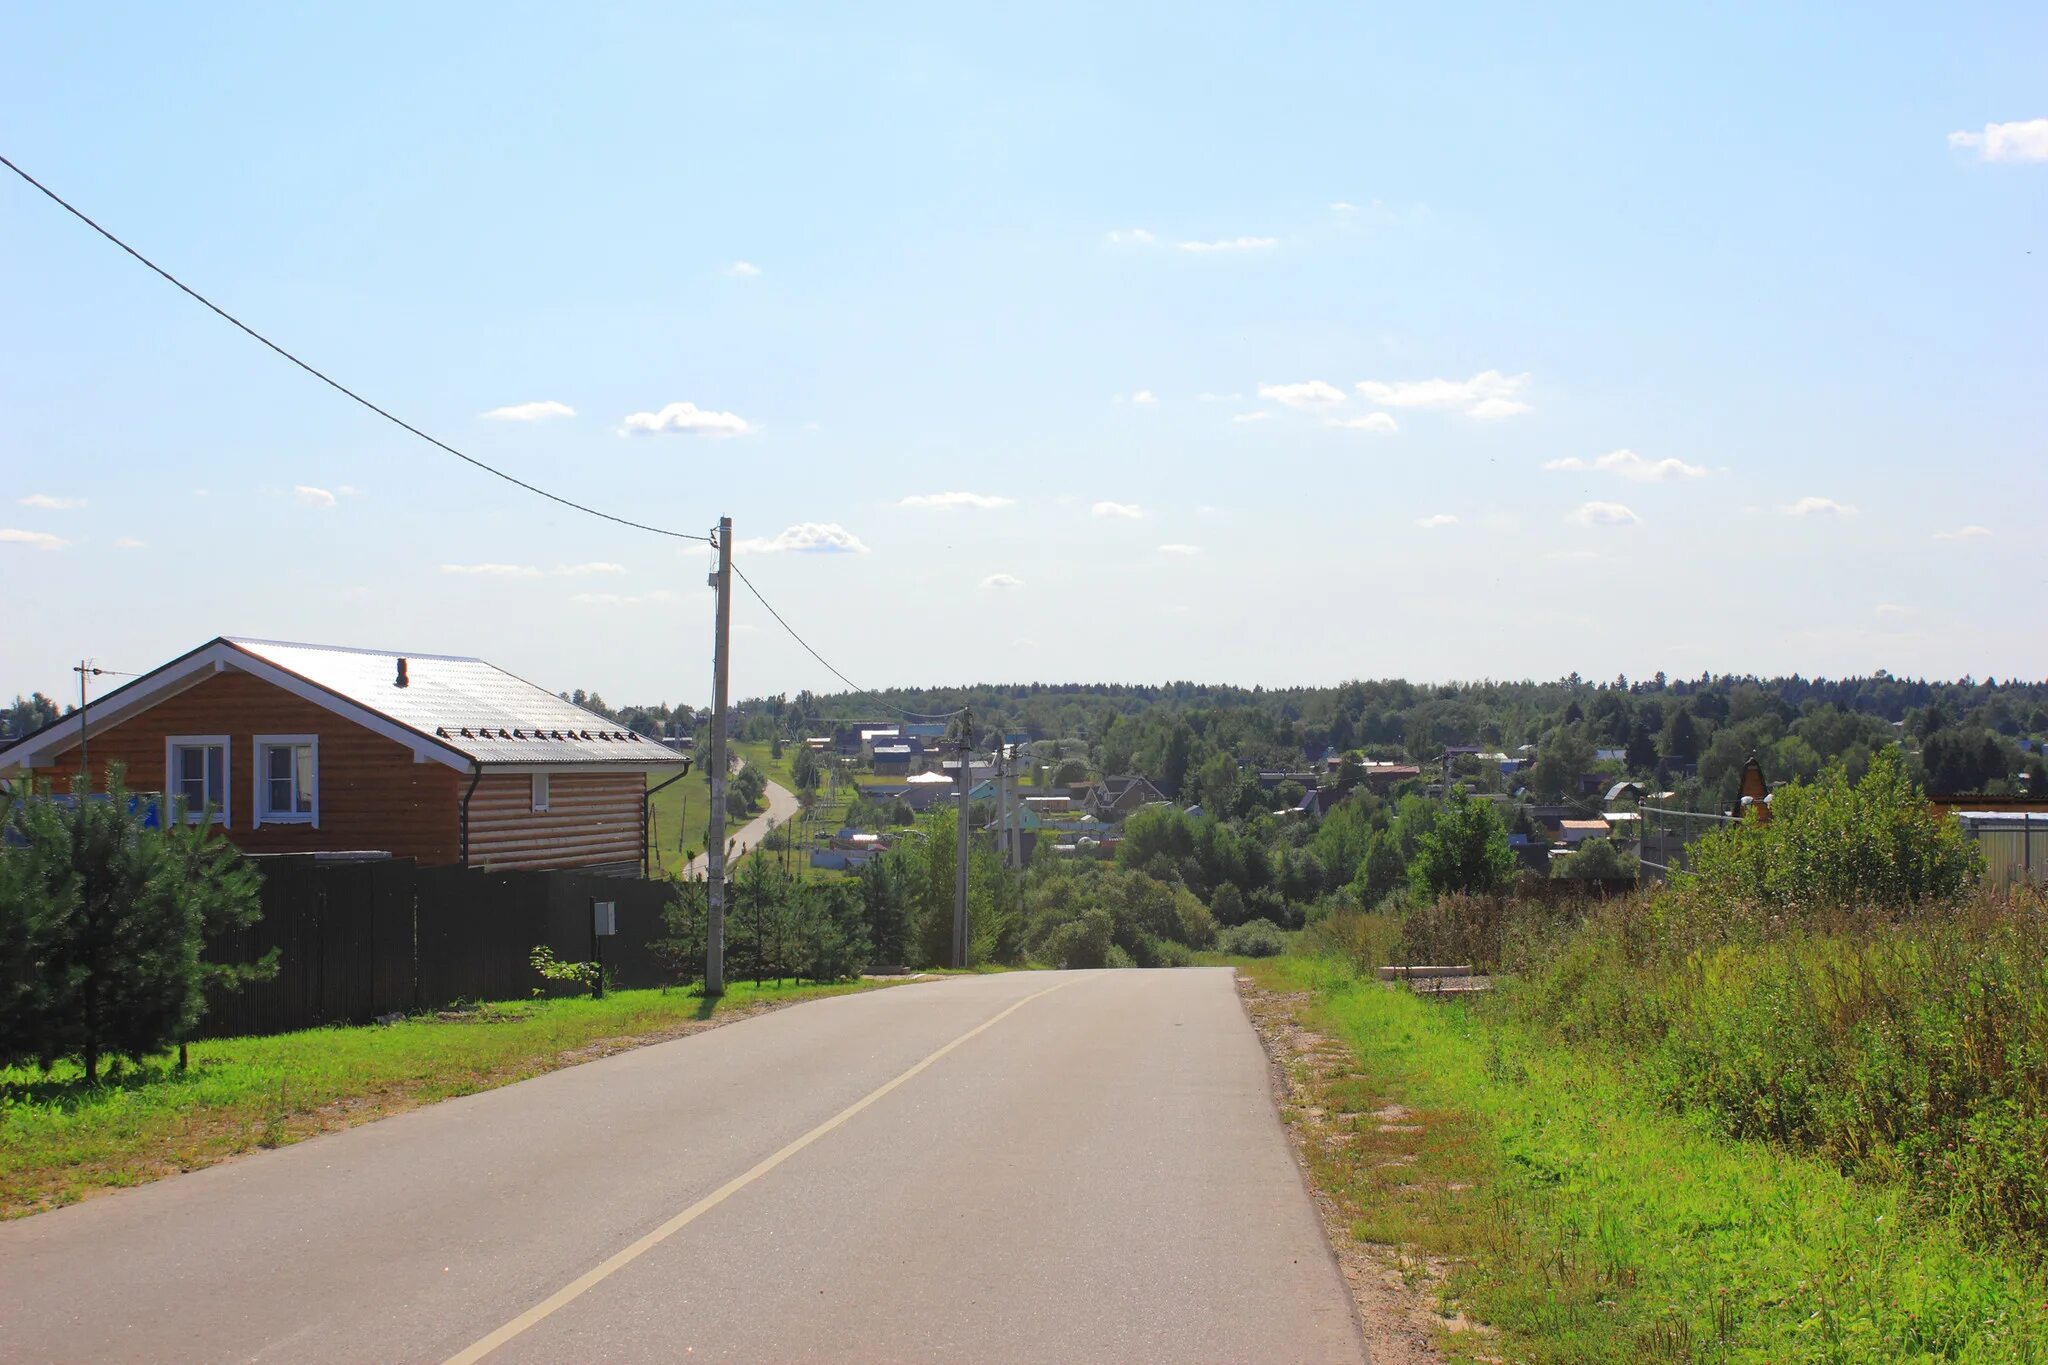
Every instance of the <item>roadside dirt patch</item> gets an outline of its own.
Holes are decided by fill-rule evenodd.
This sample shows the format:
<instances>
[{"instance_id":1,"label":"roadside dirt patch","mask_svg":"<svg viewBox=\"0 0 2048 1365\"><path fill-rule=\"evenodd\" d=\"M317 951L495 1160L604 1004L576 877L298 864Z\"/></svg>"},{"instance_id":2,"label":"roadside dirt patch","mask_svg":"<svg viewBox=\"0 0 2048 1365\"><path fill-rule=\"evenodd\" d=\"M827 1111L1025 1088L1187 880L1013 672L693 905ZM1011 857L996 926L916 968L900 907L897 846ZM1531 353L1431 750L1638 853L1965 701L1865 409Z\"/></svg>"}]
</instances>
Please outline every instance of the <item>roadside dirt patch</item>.
<instances>
[{"instance_id":1,"label":"roadside dirt patch","mask_svg":"<svg viewBox=\"0 0 2048 1365\"><path fill-rule=\"evenodd\" d=\"M1416 1157L1391 1145L1425 1129L1407 1108L1358 1093L1361 1083L1350 1048L1302 1024L1309 995L1266 991L1241 973L1237 979L1240 997L1269 1057L1276 1099L1337 1260L1352 1291L1373 1365L1439 1365L1445 1358L1436 1345L1439 1332L1472 1329L1459 1315L1444 1313L1435 1290L1448 1267L1398 1247L1362 1240L1354 1231L1366 1211L1350 1206L1331 1189L1333 1172L1339 1168L1400 1169L1414 1164Z\"/></svg>"}]
</instances>

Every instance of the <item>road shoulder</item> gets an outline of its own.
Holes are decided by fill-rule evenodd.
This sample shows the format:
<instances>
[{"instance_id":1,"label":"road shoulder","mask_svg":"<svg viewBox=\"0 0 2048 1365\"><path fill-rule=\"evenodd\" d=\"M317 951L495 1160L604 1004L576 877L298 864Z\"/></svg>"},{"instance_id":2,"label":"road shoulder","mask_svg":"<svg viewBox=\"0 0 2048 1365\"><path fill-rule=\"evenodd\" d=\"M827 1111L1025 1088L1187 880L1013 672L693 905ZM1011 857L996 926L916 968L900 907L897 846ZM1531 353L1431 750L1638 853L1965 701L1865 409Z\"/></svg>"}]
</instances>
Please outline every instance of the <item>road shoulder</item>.
<instances>
[{"instance_id":1,"label":"road shoulder","mask_svg":"<svg viewBox=\"0 0 2048 1365\"><path fill-rule=\"evenodd\" d=\"M1431 1286L1442 1277L1442 1267L1403 1253L1402 1248L1368 1242L1356 1235L1361 1211L1347 1206L1331 1189L1338 1183L1326 1178L1325 1163L1355 1141L1355 1127L1362 1121L1379 1128L1401 1128L1407 1115L1378 1106L1364 1113L1344 1111L1335 1083L1355 1078L1353 1055L1345 1045L1308 1027L1304 1021L1310 994L1269 990L1242 970L1235 975L1238 996L1268 1058L1274 1099L1333 1256L1352 1295L1372 1365L1440 1365L1446 1358L1437 1345L1441 1333L1466 1325L1460 1317L1441 1313Z\"/></svg>"}]
</instances>

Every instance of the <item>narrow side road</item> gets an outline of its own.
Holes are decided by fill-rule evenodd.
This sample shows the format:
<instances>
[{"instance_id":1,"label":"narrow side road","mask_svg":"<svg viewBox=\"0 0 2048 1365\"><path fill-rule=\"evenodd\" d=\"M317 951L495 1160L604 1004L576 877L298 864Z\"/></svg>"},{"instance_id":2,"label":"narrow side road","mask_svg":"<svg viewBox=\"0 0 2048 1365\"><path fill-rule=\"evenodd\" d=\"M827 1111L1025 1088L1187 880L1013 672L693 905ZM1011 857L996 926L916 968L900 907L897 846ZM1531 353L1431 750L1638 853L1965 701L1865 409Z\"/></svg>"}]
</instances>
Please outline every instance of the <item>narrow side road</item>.
<instances>
[{"instance_id":1,"label":"narrow side road","mask_svg":"<svg viewBox=\"0 0 2048 1365\"><path fill-rule=\"evenodd\" d=\"M1364 1353L1351 1305L1273 1108L1266 1064L1226 969L964 977L807 1004L0 1227L0 1336L12 1360L1075 1360L1358 1361Z\"/></svg>"},{"instance_id":2,"label":"narrow side road","mask_svg":"<svg viewBox=\"0 0 2048 1365\"><path fill-rule=\"evenodd\" d=\"M734 858L759 846L772 827L779 827L788 823L799 813L800 805L795 795L771 780L765 787L765 808L763 813L736 831L729 831L728 837L734 841ZM686 865L686 876L701 877L708 874L707 853L699 853Z\"/></svg>"}]
</instances>

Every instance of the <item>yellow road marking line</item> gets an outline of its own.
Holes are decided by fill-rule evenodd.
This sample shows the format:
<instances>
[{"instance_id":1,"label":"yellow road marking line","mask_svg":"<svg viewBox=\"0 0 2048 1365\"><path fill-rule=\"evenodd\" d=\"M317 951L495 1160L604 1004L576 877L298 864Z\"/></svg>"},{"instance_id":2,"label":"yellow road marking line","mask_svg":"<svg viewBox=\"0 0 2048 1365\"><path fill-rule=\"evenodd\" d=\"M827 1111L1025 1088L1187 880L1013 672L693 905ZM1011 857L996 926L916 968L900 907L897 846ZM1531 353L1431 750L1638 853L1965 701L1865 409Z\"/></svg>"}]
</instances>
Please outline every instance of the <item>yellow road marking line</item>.
<instances>
[{"instance_id":1,"label":"yellow road marking line","mask_svg":"<svg viewBox=\"0 0 2048 1365\"><path fill-rule=\"evenodd\" d=\"M667 1239L734 1194L765 1175L921 1073L943 1057L1038 998L1073 983L1069 980L1036 992L1020 1000L926 1056L910 1068L729 1181L548 1297L448 1359L445 1365L472 1365L561 1309Z\"/></svg>"}]
</instances>

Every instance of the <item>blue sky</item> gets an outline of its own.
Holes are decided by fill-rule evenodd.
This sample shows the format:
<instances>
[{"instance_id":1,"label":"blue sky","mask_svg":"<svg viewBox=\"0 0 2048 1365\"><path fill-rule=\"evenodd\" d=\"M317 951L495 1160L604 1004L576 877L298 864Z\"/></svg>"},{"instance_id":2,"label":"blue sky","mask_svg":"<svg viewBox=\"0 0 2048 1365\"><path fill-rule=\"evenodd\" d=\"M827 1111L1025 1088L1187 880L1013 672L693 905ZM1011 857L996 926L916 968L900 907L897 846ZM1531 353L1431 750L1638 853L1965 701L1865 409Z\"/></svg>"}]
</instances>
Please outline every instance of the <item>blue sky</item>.
<instances>
[{"instance_id":1,"label":"blue sky","mask_svg":"<svg viewBox=\"0 0 2048 1365\"><path fill-rule=\"evenodd\" d=\"M1662 15L1637 7L1030 7L1028 15L958 8L706 10L361 5L21 12L0 55L0 151L248 322L442 439L568 496L690 531L731 514L751 577L824 654L861 682L1198 679L1250 683L1748 671L2048 675L2037 529L2048 481L2048 120L2042 7L1733 7ZM220 632L484 655L538 681L629 699L709 700L707 561L668 542L576 517L481 475L345 402L188 301L9 176L0 203L0 690L70 688L76 658L144 669ZM742 693L836 686L743 594L736 607L735 685Z\"/></svg>"}]
</instances>

